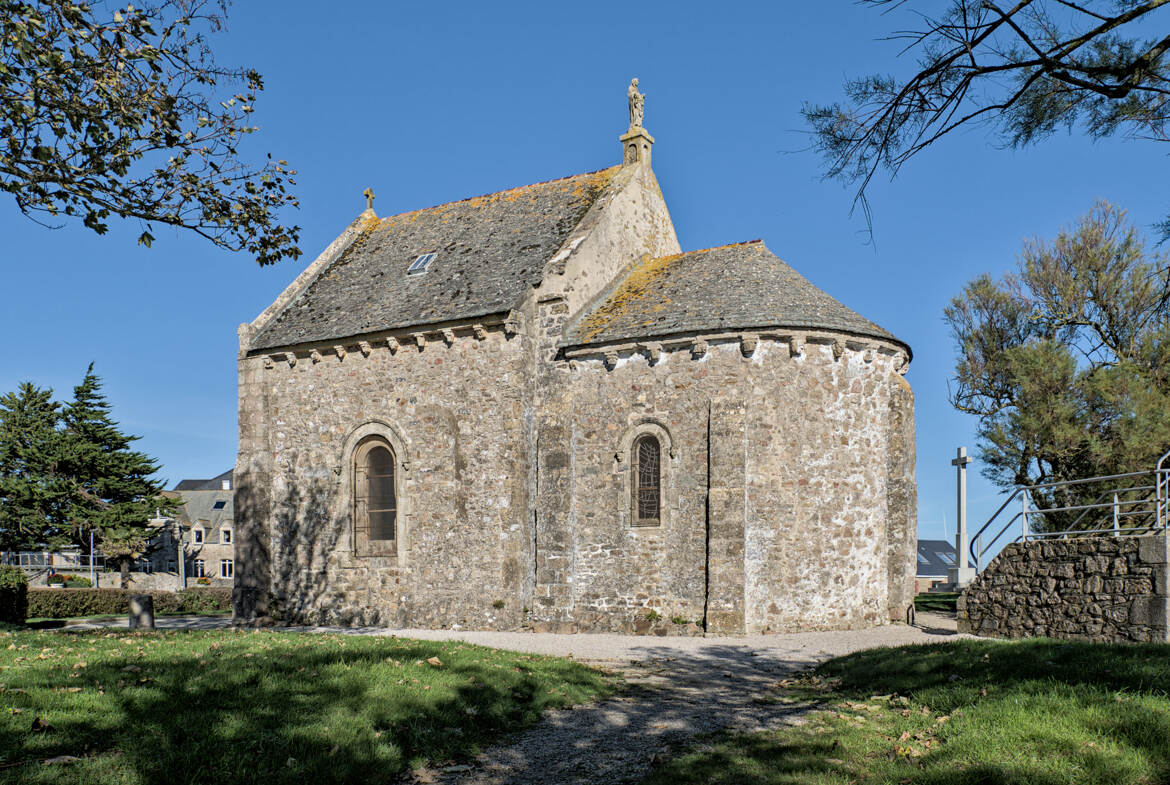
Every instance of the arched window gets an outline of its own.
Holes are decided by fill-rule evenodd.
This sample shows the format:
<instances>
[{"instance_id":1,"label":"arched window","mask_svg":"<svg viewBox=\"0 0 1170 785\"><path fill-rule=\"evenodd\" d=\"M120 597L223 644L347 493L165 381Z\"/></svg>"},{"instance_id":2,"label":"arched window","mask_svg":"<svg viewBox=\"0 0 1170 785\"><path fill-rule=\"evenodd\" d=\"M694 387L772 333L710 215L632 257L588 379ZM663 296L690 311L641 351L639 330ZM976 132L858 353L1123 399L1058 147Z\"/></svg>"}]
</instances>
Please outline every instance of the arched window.
<instances>
[{"instance_id":1,"label":"arched window","mask_svg":"<svg viewBox=\"0 0 1170 785\"><path fill-rule=\"evenodd\" d=\"M650 434L644 434L635 440L633 447L633 467L635 474L633 486L634 496L633 500L635 525L656 525L660 523L661 515L661 447L657 438Z\"/></svg>"},{"instance_id":2,"label":"arched window","mask_svg":"<svg viewBox=\"0 0 1170 785\"><path fill-rule=\"evenodd\" d=\"M396 540L396 500L394 455L387 446L377 445L367 452L367 472L368 502L369 536L371 540Z\"/></svg>"},{"instance_id":3,"label":"arched window","mask_svg":"<svg viewBox=\"0 0 1170 785\"><path fill-rule=\"evenodd\" d=\"M370 437L360 443L354 453L354 526L358 555L377 556L397 556L398 512L398 460L391 445L380 437Z\"/></svg>"}]
</instances>

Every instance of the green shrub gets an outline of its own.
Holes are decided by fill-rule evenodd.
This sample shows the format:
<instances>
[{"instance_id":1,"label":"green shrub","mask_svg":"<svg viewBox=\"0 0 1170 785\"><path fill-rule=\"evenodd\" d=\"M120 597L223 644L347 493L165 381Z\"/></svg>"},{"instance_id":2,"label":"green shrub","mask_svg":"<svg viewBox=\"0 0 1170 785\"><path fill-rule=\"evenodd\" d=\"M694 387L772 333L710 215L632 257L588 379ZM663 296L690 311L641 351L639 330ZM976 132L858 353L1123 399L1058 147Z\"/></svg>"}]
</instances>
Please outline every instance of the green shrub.
<instances>
[{"instance_id":1,"label":"green shrub","mask_svg":"<svg viewBox=\"0 0 1170 785\"><path fill-rule=\"evenodd\" d=\"M116 589L34 589L28 592L27 609L29 616L37 618L67 618L128 613L129 597L136 594L149 594L153 596L154 609L157 614L172 613L182 614L191 613L225 612L231 610L231 588L224 587L188 589L180 592L158 591L143 591Z\"/></svg>"},{"instance_id":2,"label":"green shrub","mask_svg":"<svg viewBox=\"0 0 1170 785\"><path fill-rule=\"evenodd\" d=\"M24 624L27 618L28 602L28 581L23 571L17 567L8 565L0 566L0 623L17 624Z\"/></svg>"},{"instance_id":3,"label":"green shrub","mask_svg":"<svg viewBox=\"0 0 1170 785\"><path fill-rule=\"evenodd\" d=\"M76 575L65 575L65 588L89 588L93 586L91 580L87 577Z\"/></svg>"}]
</instances>

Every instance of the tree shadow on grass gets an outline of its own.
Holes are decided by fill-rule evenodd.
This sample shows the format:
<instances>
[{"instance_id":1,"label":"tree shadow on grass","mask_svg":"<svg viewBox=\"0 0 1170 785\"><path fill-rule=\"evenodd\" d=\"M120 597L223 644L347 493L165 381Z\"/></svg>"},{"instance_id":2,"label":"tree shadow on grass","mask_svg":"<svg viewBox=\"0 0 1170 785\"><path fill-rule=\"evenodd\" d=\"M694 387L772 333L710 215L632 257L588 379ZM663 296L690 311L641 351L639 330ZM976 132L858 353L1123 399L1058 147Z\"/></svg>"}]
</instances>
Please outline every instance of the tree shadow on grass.
<instances>
[{"instance_id":1,"label":"tree shadow on grass","mask_svg":"<svg viewBox=\"0 0 1170 785\"><path fill-rule=\"evenodd\" d=\"M344 639L315 635L183 633L184 646L164 655L136 656L137 645L126 646L126 656L90 664L76 680L65 670L36 669L21 680L24 727L43 714L53 727L50 731L22 731L10 722L0 734L4 762L29 761L3 772L15 782L57 782L110 779L101 772L120 771L127 781L249 783L306 781L316 783L385 782L421 763L465 760L503 733L533 724L545 708L587 699L608 689L601 675L571 663L498 653L457 643L433 643L386 638ZM81 690L53 700L54 706L37 705L41 690L63 691L74 687ZM34 762L63 755L81 756L82 761L51 767ZM144 643L163 636L148 634L134 637ZM425 660L438 656L442 666L429 665Z\"/></svg>"},{"instance_id":2,"label":"tree shadow on grass","mask_svg":"<svg viewBox=\"0 0 1170 785\"><path fill-rule=\"evenodd\" d=\"M832 660L818 668L819 675L842 680L825 696L830 712L806 727L759 733L723 732L678 746L642 782L646 785L787 785L810 783L866 782L875 785L1066 785L1170 782L1170 647L1085 644L1031 639L1019 642L961 641L940 645L871 649ZM890 697L893 693L911 698L907 704ZM762 686L748 679L749 690ZM863 709L868 703L878 714Z\"/></svg>"},{"instance_id":3,"label":"tree shadow on grass","mask_svg":"<svg viewBox=\"0 0 1170 785\"><path fill-rule=\"evenodd\" d=\"M963 716L941 735L943 743L920 760L924 768L907 779L916 785L941 785L945 783L1071 783L1170 782L1170 647L1163 645L1095 644L1042 639L1007 642L966 640L948 644L868 650L833 660L818 669L821 674L840 678L839 696L856 700L891 692L912 698L916 706L928 706L933 714Z\"/></svg>"},{"instance_id":4,"label":"tree shadow on grass","mask_svg":"<svg viewBox=\"0 0 1170 785\"><path fill-rule=\"evenodd\" d=\"M1015 641L962 640L940 644L871 649L835 659L820 668L820 673L841 678L841 690L855 696L896 692L907 696L928 689L951 687L961 682L961 687L976 689L988 686L1003 688L1028 684L1057 682L1068 685L1084 685L1103 690L1167 695L1170 690L1170 647L1162 644L1097 644L1039 639ZM960 688L955 697L964 697Z\"/></svg>"}]
</instances>

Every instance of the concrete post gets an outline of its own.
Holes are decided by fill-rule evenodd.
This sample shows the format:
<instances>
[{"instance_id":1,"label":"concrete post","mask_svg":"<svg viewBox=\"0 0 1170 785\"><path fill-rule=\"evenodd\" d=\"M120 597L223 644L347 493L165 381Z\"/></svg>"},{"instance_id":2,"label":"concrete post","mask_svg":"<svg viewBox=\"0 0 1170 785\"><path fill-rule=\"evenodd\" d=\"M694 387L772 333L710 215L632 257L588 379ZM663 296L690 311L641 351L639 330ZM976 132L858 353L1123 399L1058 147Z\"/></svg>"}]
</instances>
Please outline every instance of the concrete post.
<instances>
[{"instance_id":1,"label":"concrete post","mask_svg":"<svg viewBox=\"0 0 1170 785\"><path fill-rule=\"evenodd\" d=\"M134 629L140 628L155 629L155 623L152 595L131 595L129 602L129 628Z\"/></svg>"},{"instance_id":2,"label":"concrete post","mask_svg":"<svg viewBox=\"0 0 1170 785\"><path fill-rule=\"evenodd\" d=\"M967 456L966 447L959 447L955 458L950 463L956 467L957 495L956 566L950 569L948 577L950 583L957 589L967 586L975 577L975 569L969 566L969 541L967 528L966 503L966 467L973 460Z\"/></svg>"},{"instance_id":3,"label":"concrete post","mask_svg":"<svg viewBox=\"0 0 1170 785\"><path fill-rule=\"evenodd\" d=\"M1025 489L1021 495L1021 533L1022 541L1027 542L1030 533L1029 520L1029 499L1027 491Z\"/></svg>"},{"instance_id":4,"label":"concrete post","mask_svg":"<svg viewBox=\"0 0 1170 785\"><path fill-rule=\"evenodd\" d=\"M184 591L187 587L185 568L185 551L182 536L182 523L177 519L175 519L175 535L177 543L177 560L179 584L179 589Z\"/></svg>"}]
</instances>

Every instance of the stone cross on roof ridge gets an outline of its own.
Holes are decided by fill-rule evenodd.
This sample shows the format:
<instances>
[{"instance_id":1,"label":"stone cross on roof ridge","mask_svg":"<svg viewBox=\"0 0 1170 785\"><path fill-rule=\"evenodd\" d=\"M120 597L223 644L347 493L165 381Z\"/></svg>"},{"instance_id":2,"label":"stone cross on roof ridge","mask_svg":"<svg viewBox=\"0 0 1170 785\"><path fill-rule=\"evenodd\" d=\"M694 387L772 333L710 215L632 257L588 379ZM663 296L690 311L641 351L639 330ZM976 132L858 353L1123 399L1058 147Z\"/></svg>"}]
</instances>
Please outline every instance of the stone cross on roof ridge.
<instances>
[{"instance_id":1,"label":"stone cross on roof ridge","mask_svg":"<svg viewBox=\"0 0 1170 785\"><path fill-rule=\"evenodd\" d=\"M375 199L375 195L371 187L367 187L363 192L363 194L366 198L366 210L372 210L373 200Z\"/></svg>"}]
</instances>

